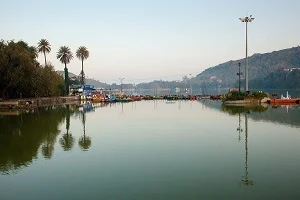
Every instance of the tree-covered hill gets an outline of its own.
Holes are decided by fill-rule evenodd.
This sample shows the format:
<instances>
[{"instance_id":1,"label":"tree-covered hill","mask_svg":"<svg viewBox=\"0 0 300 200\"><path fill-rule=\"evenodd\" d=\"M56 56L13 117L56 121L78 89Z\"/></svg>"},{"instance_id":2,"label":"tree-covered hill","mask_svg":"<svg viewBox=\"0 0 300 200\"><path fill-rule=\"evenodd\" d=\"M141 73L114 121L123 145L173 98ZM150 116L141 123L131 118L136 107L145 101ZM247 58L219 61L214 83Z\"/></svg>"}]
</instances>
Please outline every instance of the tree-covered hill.
<instances>
[{"instance_id":1,"label":"tree-covered hill","mask_svg":"<svg viewBox=\"0 0 300 200\"><path fill-rule=\"evenodd\" d=\"M257 80L263 80L266 76L271 76L270 74L274 72L284 74L286 69L296 68L300 68L300 46L264 54L254 54L248 58L249 74L249 81L256 79ZM193 79L193 83L198 86L213 87L218 87L227 88L235 86L237 82L238 78L237 74L238 70L238 63L241 63L241 71L244 75L245 63L245 59L239 59L241 60L230 61L207 69L198 75ZM296 87L292 84L293 80L291 83L292 85L287 84L287 87ZM270 87L278 87L275 85L270 85ZM242 79L245 77L242 75Z\"/></svg>"}]
</instances>

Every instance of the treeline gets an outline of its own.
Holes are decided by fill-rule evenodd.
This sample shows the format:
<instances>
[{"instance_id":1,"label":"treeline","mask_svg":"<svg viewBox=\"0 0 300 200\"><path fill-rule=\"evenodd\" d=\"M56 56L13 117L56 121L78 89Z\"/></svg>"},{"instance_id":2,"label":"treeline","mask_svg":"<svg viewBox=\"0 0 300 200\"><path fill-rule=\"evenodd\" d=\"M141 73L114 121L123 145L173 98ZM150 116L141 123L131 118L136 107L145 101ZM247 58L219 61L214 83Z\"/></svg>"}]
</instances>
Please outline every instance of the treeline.
<instances>
[{"instance_id":1,"label":"treeline","mask_svg":"<svg viewBox=\"0 0 300 200\"><path fill-rule=\"evenodd\" d=\"M33 46L29 46L26 42L22 41L14 42L16 41L7 41L1 40L0 43L0 94L1 98L6 99L10 98L31 97L41 97L58 96L63 94L64 90L64 86L63 77L57 74L51 64L46 64L46 66L41 66L36 59L38 55L37 49Z\"/></svg>"},{"instance_id":2,"label":"treeline","mask_svg":"<svg viewBox=\"0 0 300 200\"><path fill-rule=\"evenodd\" d=\"M249 86L253 88L264 88L283 89L299 89L300 87L300 69L296 69L292 71L284 71L282 69L274 71L267 76L263 78L254 79L249 82Z\"/></svg>"},{"instance_id":3,"label":"treeline","mask_svg":"<svg viewBox=\"0 0 300 200\"><path fill-rule=\"evenodd\" d=\"M81 62L81 67L80 80L69 79L67 66L73 58L73 54L68 46L61 46L58 51L56 56L61 62L65 66L64 71L64 76L59 75L54 69L50 62L47 62L46 54L51 53L51 45L46 39L42 39L37 43L37 47L29 46L26 42L22 41L14 42L16 41L8 41L0 40L0 98L5 99L35 97L47 97L65 95L69 95L69 85L73 83L76 84L85 84L85 75L83 69L83 63L89 56L89 50L84 46L80 46L76 52L76 56ZM45 63L43 66L37 61L38 53L44 54Z\"/></svg>"}]
</instances>

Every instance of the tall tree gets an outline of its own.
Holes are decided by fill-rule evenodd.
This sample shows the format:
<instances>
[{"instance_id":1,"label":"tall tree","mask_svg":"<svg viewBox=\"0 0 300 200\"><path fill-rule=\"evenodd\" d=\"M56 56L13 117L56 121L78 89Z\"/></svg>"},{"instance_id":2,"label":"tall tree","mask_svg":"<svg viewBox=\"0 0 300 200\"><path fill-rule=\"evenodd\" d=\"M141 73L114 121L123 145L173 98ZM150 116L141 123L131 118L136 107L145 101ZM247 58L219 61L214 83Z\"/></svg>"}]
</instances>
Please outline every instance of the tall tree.
<instances>
[{"instance_id":1,"label":"tall tree","mask_svg":"<svg viewBox=\"0 0 300 200\"><path fill-rule=\"evenodd\" d=\"M38 43L38 51L39 53L43 53L44 54L45 62L45 67L47 63L46 57L46 53L50 53L51 49L51 46L49 42L45 39L41 39Z\"/></svg>"},{"instance_id":2,"label":"tall tree","mask_svg":"<svg viewBox=\"0 0 300 200\"><path fill-rule=\"evenodd\" d=\"M83 61L87 59L89 57L89 53L88 49L84 46L80 46L77 50L76 53L76 57L82 61L81 79L81 84L84 85L85 83L84 76L83 65Z\"/></svg>"},{"instance_id":3,"label":"tall tree","mask_svg":"<svg viewBox=\"0 0 300 200\"><path fill-rule=\"evenodd\" d=\"M69 93L69 81L67 65L72 60L73 56L73 55L69 47L65 46L62 46L57 53L57 59L59 59L64 65L65 63L65 69L64 67L65 75L65 94L68 95Z\"/></svg>"}]
</instances>

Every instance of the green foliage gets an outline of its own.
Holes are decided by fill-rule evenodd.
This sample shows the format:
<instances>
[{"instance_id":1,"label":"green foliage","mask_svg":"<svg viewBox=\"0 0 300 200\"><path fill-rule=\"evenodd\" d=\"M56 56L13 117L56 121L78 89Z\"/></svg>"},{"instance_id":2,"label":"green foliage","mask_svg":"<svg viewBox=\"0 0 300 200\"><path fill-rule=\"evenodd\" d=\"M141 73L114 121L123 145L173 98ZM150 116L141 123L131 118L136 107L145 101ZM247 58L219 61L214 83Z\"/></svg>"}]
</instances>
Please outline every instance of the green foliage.
<instances>
[{"instance_id":1,"label":"green foliage","mask_svg":"<svg viewBox=\"0 0 300 200\"><path fill-rule=\"evenodd\" d=\"M258 91L248 94L244 92L232 91L223 95L222 100L225 101L230 101L243 100L252 99L261 100L266 97L270 97L269 96L268 94L264 92Z\"/></svg>"},{"instance_id":2,"label":"green foliage","mask_svg":"<svg viewBox=\"0 0 300 200\"><path fill-rule=\"evenodd\" d=\"M36 61L37 53L36 48L22 41L17 42L11 41L6 42L2 40L0 43L0 75L0 97L5 99L9 98L30 97L60 96L62 92L61 88L63 83L62 77L56 73L52 65L49 64L43 67Z\"/></svg>"},{"instance_id":3,"label":"green foliage","mask_svg":"<svg viewBox=\"0 0 300 200\"><path fill-rule=\"evenodd\" d=\"M67 46L62 46L57 53L57 59L58 59L64 64L65 64L64 72L65 82L65 95L68 95L69 93L69 81L67 65L73 59L73 55L70 48Z\"/></svg>"},{"instance_id":4,"label":"green foliage","mask_svg":"<svg viewBox=\"0 0 300 200\"><path fill-rule=\"evenodd\" d=\"M257 92L253 92L250 96L250 98L258 99L261 100L270 96L268 94L264 92L260 92L256 91Z\"/></svg>"},{"instance_id":5,"label":"green foliage","mask_svg":"<svg viewBox=\"0 0 300 200\"><path fill-rule=\"evenodd\" d=\"M265 88L284 89L298 89L300 86L300 69L296 69L291 71L285 71L281 69L278 69L267 76L263 78L261 78L255 79L249 82L250 87L255 88Z\"/></svg>"},{"instance_id":6,"label":"green foliage","mask_svg":"<svg viewBox=\"0 0 300 200\"><path fill-rule=\"evenodd\" d=\"M244 100L246 98L247 94L243 92L233 91L231 92L230 92L226 94L224 94L223 99L222 97L223 101L231 101L240 100Z\"/></svg>"},{"instance_id":7,"label":"green foliage","mask_svg":"<svg viewBox=\"0 0 300 200\"><path fill-rule=\"evenodd\" d=\"M88 49L84 46L80 46L77 50L76 53L76 57L81 60L85 60L89 57L89 53Z\"/></svg>"},{"instance_id":8,"label":"green foliage","mask_svg":"<svg viewBox=\"0 0 300 200\"><path fill-rule=\"evenodd\" d=\"M57 59L59 59L66 67L66 64L71 63L69 62L73 59L73 55L70 48L66 46L62 46L57 53Z\"/></svg>"},{"instance_id":9,"label":"green foliage","mask_svg":"<svg viewBox=\"0 0 300 200\"><path fill-rule=\"evenodd\" d=\"M45 58L45 65L47 64L46 55L46 53L50 53L51 49L51 46L49 42L45 39L41 39L38 43L38 47L37 48L39 49L37 49L39 53L43 53Z\"/></svg>"}]
</instances>

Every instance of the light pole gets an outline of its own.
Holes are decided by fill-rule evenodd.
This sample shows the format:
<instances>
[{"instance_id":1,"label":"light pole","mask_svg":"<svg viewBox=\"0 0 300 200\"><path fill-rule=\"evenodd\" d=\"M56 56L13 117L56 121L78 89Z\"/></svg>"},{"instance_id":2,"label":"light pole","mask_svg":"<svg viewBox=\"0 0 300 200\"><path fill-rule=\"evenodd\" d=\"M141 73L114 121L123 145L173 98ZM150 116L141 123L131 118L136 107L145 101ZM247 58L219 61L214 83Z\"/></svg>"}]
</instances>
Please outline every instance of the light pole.
<instances>
[{"instance_id":1,"label":"light pole","mask_svg":"<svg viewBox=\"0 0 300 200\"><path fill-rule=\"evenodd\" d=\"M250 17L246 16L245 18L238 18L242 21L240 22L245 22L246 24L246 58L245 73L245 88L246 92L249 91L248 84L248 45L247 38L248 40L247 31L248 28L247 27L248 22L252 22L255 18L252 18L252 15L248 16Z\"/></svg>"},{"instance_id":2,"label":"light pole","mask_svg":"<svg viewBox=\"0 0 300 200\"><path fill-rule=\"evenodd\" d=\"M239 94L241 91L241 83L240 85L241 76L243 73L242 74L240 70L241 68L241 63L239 62L238 64L239 68L239 72L237 74L239 77Z\"/></svg>"},{"instance_id":3,"label":"light pole","mask_svg":"<svg viewBox=\"0 0 300 200\"><path fill-rule=\"evenodd\" d=\"M123 91L123 80L126 78L119 78L119 79L121 83L121 94Z\"/></svg>"},{"instance_id":4,"label":"light pole","mask_svg":"<svg viewBox=\"0 0 300 200\"><path fill-rule=\"evenodd\" d=\"M190 92L192 96L192 74L188 74L190 75Z\"/></svg>"}]
</instances>

